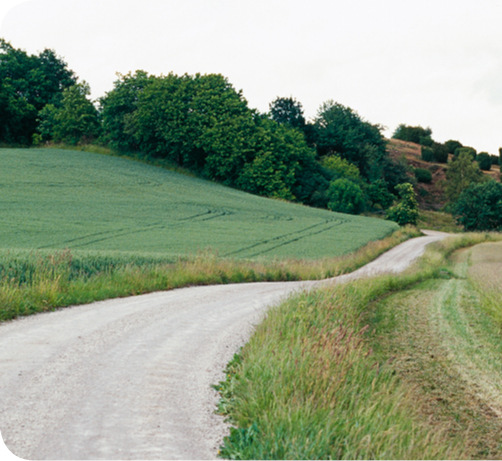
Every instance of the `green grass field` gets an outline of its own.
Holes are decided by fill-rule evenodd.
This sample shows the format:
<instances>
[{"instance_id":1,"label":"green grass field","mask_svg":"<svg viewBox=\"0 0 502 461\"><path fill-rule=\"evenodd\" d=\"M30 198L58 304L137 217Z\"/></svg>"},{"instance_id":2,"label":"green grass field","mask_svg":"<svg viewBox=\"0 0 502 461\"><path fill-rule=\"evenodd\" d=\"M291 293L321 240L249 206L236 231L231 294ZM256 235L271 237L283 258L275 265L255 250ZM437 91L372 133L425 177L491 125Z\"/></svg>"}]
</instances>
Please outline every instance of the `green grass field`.
<instances>
[{"instance_id":1,"label":"green grass field","mask_svg":"<svg viewBox=\"0 0 502 461\"><path fill-rule=\"evenodd\" d=\"M216 386L222 396L220 409L235 425L220 451L223 457L233 459L502 459L502 362L500 269L502 265L502 237L498 234L462 234L430 246L423 258L404 274L337 285L294 296L270 311L249 342L227 367L226 380Z\"/></svg>"},{"instance_id":2,"label":"green grass field","mask_svg":"<svg viewBox=\"0 0 502 461\"><path fill-rule=\"evenodd\" d=\"M57 249L115 251L162 255L176 257L210 249L223 257L248 258L295 258L312 259L341 255L355 250L370 241L384 237L397 228L394 223L376 219L339 214L285 202L258 197L216 184L127 159L78 151L54 149L0 149L0 249L52 250Z\"/></svg>"}]
</instances>

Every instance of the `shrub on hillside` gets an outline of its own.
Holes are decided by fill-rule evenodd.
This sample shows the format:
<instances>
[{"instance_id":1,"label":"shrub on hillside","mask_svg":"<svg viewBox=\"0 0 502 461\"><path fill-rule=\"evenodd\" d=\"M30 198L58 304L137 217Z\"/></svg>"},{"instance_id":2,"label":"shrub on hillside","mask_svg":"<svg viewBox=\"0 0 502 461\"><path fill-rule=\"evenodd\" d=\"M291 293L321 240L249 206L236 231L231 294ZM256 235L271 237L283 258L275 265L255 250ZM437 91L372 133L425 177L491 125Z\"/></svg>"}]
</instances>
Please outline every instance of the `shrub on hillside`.
<instances>
[{"instance_id":1,"label":"shrub on hillside","mask_svg":"<svg viewBox=\"0 0 502 461\"><path fill-rule=\"evenodd\" d=\"M418 221L419 213L418 204L413 187L410 183L403 183L396 187L399 197L398 202L387 211L387 219L394 221L402 226L409 224L415 225Z\"/></svg>"},{"instance_id":2,"label":"shrub on hillside","mask_svg":"<svg viewBox=\"0 0 502 461\"><path fill-rule=\"evenodd\" d=\"M461 193L458 200L454 206L453 213L456 217L459 224L463 225L466 231L477 231L500 230L502 227L502 184L491 180L484 183L471 185Z\"/></svg>"},{"instance_id":3,"label":"shrub on hillside","mask_svg":"<svg viewBox=\"0 0 502 461\"><path fill-rule=\"evenodd\" d=\"M473 161L476 160L477 153L476 149L475 149L471 147L460 147L454 150L454 157L457 158L459 157L461 153L467 153L471 156Z\"/></svg>"},{"instance_id":4,"label":"shrub on hillside","mask_svg":"<svg viewBox=\"0 0 502 461\"><path fill-rule=\"evenodd\" d=\"M444 145L446 149L449 154L454 154L456 149L464 146L458 141L456 140L449 140L445 142Z\"/></svg>"},{"instance_id":5,"label":"shrub on hillside","mask_svg":"<svg viewBox=\"0 0 502 461\"><path fill-rule=\"evenodd\" d=\"M394 132L392 136L393 138L405 141L412 142L426 146L431 146L433 142L432 137L431 139L432 131L430 128L424 128L420 126L409 126L404 124L400 124Z\"/></svg>"},{"instance_id":6,"label":"shrub on hillside","mask_svg":"<svg viewBox=\"0 0 502 461\"><path fill-rule=\"evenodd\" d=\"M422 146L421 149L421 159L427 162L433 162L435 161L434 152L432 148L430 147Z\"/></svg>"},{"instance_id":7,"label":"shrub on hillside","mask_svg":"<svg viewBox=\"0 0 502 461\"><path fill-rule=\"evenodd\" d=\"M365 197L363 192L359 185L349 179L344 178L340 178L331 182L327 192L328 200L328 208L333 211L351 214L357 214L363 211L365 202Z\"/></svg>"},{"instance_id":8,"label":"shrub on hillside","mask_svg":"<svg viewBox=\"0 0 502 461\"><path fill-rule=\"evenodd\" d=\"M416 168L414 171L415 176L418 182L423 183L431 183L432 181L432 174L429 170L421 168Z\"/></svg>"},{"instance_id":9,"label":"shrub on hillside","mask_svg":"<svg viewBox=\"0 0 502 461\"><path fill-rule=\"evenodd\" d=\"M434 161L438 163L447 163L448 161L449 152L447 148L444 144L433 142L432 146Z\"/></svg>"},{"instance_id":10,"label":"shrub on hillside","mask_svg":"<svg viewBox=\"0 0 502 461\"><path fill-rule=\"evenodd\" d=\"M491 169L492 161L491 157L489 156L491 155L486 152L482 152L478 154L476 159L478 163L481 170L488 171Z\"/></svg>"}]
</instances>

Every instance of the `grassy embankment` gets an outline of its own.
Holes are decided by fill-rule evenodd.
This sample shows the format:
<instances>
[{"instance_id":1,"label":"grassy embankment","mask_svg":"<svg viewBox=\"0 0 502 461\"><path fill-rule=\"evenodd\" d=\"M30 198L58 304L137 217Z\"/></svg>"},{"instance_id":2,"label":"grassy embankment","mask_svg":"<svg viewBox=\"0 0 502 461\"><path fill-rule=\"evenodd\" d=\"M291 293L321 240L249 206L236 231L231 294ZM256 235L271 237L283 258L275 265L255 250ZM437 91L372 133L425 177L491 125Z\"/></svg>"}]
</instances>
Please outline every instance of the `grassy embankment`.
<instances>
[{"instance_id":1,"label":"grassy embankment","mask_svg":"<svg viewBox=\"0 0 502 461\"><path fill-rule=\"evenodd\" d=\"M64 251L54 253L40 252L3 252L0 256L0 321L66 306L86 303L99 300L196 285L266 281L309 280L320 279L350 272L374 259L380 254L416 234L416 230L410 228L396 231L391 236L371 242L350 254L313 261L300 260L252 261L219 258L212 252L201 253L193 257L185 257L173 262L152 257L140 257L132 255L81 254Z\"/></svg>"},{"instance_id":2,"label":"grassy embankment","mask_svg":"<svg viewBox=\"0 0 502 461\"><path fill-rule=\"evenodd\" d=\"M402 230L389 237L397 228L396 223L363 217L345 215L251 195L213 183L127 159L78 151L51 149L0 149L2 195L0 205L2 220L0 227L0 321L68 305L102 299L199 284L257 281L312 279L328 277L355 269L416 232L412 230Z\"/></svg>"},{"instance_id":3,"label":"grassy embankment","mask_svg":"<svg viewBox=\"0 0 502 461\"><path fill-rule=\"evenodd\" d=\"M487 240L500 240L500 236L469 234L453 238L429 248L425 256L413 269L398 277L386 277L327 288L294 297L272 310L242 351L229 366L227 379L220 387L222 398L220 408L236 426L222 449L222 456L241 459L413 459L502 458L502 424L500 420L502 383L500 290L497 286L493 269L502 267L502 245L497 243L496 250L479 245L461 254L454 251Z\"/></svg>"}]
</instances>

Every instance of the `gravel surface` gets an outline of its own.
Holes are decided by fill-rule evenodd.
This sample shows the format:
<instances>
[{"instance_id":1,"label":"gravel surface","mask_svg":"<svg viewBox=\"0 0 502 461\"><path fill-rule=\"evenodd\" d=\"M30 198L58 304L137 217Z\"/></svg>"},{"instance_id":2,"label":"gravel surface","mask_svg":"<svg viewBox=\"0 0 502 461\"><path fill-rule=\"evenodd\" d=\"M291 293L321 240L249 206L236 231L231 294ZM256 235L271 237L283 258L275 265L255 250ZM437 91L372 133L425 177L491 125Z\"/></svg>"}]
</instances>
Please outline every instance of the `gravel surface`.
<instances>
[{"instance_id":1,"label":"gravel surface","mask_svg":"<svg viewBox=\"0 0 502 461\"><path fill-rule=\"evenodd\" d=\"M7 447L18 457L30 459L215 459L222 439L228 430L222 418L214 413L218 398L211 386L224 378L222 370L233 355L247 340L267 308L296 291L383 272L400 272L423 252L428 243L442 238L447 234L428 232L426 236L405 242L355 273L321 282L294 282L260 283L194 287L106 301L23 318L0 324L0 432Z\"/></svg>"}]
</instances>

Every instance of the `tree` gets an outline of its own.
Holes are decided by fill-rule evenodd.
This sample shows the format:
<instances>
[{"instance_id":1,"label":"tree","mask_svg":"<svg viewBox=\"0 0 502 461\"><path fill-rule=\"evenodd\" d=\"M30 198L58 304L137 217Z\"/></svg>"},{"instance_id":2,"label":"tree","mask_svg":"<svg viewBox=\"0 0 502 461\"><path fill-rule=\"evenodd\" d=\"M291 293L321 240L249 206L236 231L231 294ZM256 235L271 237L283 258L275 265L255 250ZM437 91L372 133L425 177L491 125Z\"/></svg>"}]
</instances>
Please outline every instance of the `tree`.
<instances>
[{"instance_id":1,"label":"tree","mask_svg":"<svg viewBox=\"0 0 502 461\"><path fill-rule=\"evenodd\" d=\"M118 78L114 83L114 88L99 100L99 110L103 129L102 134L102 141L108 144L114 149L120 152L131 152L139 150L139 146L133 135L126 130L128 117L131 117L137 108L138 101L141 93L148 84L152 83L155 77L149 75L144 71L138 70L133 74L129 73L124 75L118 73Z\"/></svg>"},{"instance_id":2,"label":"tree","mask_svg":"<svg viewBox=\"0 0 502 461\"><path fill-rule=\"evenodd\" d=\"M353 181L347 178L338 178L331 182L327 192L328 200L328 208L333 211L351 214L359 214L364 210L365 198L364 193L359 185Z\"/></svg>"},{"instance_id":3,"label":"tree","mask_svg":"<svg viewBox=\"0 0 502 461\"><path fill-rule=\"evenodd\" d=\"M387 212L387 219L394 221L400 225L416 224L419 216L419 211L418 204L413 187L410 183L404 183L397 186L397 190L399 195L399 198L395 205L389 208Z\"/></svg>"},{"instance_id":4,"label":"tree","mask_svg":"<svg viewBox=\"0 0 502 461\"><path fill-rule=\"evenodd\" d=\"M100 126L97 110L88 98L90 91L89 86L85 83L79 83L64 90L61 103L57 105L51 104L46 105L40 113L40 120L38 128L41 136L43 140L51 139L52 141L75 145L83 142L88 142L95 139L99 136Z\"/></svg>"},{"instance_id":5,"label":"tree","mask_svg":"<svg viewBox=\"0 0 502 461\"><path fill-rule=\"evenodd\" d=\"M449 140L445 142L444 145L448 153L453 155L455 152L457 148L463 147L463 146L459 141L455 140Z\"/></svg>"},{"instance_id":6,"label":"tree","mask_svg":"<svg viewBox=\"0 0 502 461\"><path fill-rule=\"evenodd\" d=\"M471 147L465 147L463 146L456 149L455 149L454 153L454 157L457 158L462 153L468 153L473 161L476 160L477 154L477 150Z\"/></svg>"},{"instance_id":7,"label":"tree","mask_svg":"<svg viewBox=\"0 0 502 461\"><path fill-rule=\"evenodd\" d=\"M321 165L328 171L332 180L342 178L350 179L352 181L356 183L361 183L362 181L359 170L355 165L351 163L337 155L330 155L324 157L321 161Z\"/></svg>"},{"instance_id":8,"label":"tree","mask_svg":"<svg viewBox=\"0 0 502 461\"><path fill-rule=\"evenodd\" d=\"M292 200L298 199L297 194L305 194L305 183L306 177L315 172L309 171L315 160L314 153L307 145L303 136L300 132L289 125L281 125L269 119L263 118L256 118L257 130L252 138L253 144L253 159L244 164L236 183L241 189L255 194Z\"/></svg>"},{"instance_id":9,"label":"tree","mask_svg":"<svg viewBox=\"0 0 502 461\"><path fill-rule=\"evenodd\" d=\"M283 97L278 97L269 105L270 115L271 119L280 124L287 124L303 131L306 124L306 121L303 112L302 104L292 97L287 98Z\"/></svg>"},{"instance_id":10,"label":"tree","mask_svg":"<svg viewBox=\"0 0 502 461\"><path fill-rule=\"evenodd\" d=\"M463 225L466 231L481 231L500 230L502 227L502 185L492 179L484 183L471 185L461 193L453 209L453 213L456 217L459 224Z\"/></svg>"},{"instance_id":11,"label":"tree","mask_svg":"<svg viewBox=\"0 0 502 461\"><path fill-rule=\"evenodd\" d=\"M135 110L125 117L125 131L142 152L155 157L168 159L174 163L204 174L208 177L234 186L240 170L252 154L250 150L250 141L255 129L254 113L247 107L247 103L240 92L235 91L227 79L219 74L178 76L172 73L166 76L158 77L147 83L138 96Z\"/></svg>"},{"instance_id":12,"label":"tree","mask_svg":"<svg viewBox=\"0 0 502 461\"><path fill-rule=\"evenodd\" d=\"M67 68L67 64L51 50L45 50L37 56L28 54L22 50L16 49L4 40L0 38L0 142L11 143L30 144L36 129L38 113L48 104L56 104L61 101L63 91L67 88L76 83L76 78L72 71Z\"/></svg>"},{"instance_id":13,"label":"tree","mask_svg":"<svg viewBox=\"0 0 502 461\"><path fill-rule=\"evenodd\" d=\"M411 126L403 124L400 124L394 132L392 136L393 138L426 146L432 146L433 141L431 137L433 131L429 128L424 128L420 126Z\"/></svg>"},{"instance_id":14,"label":"tree","mask_svg":"<svg viewBox=\"0 0 502 461\"><path fill-rule=\"evenodd\" d=\"M371 180L375 180L383 177L383 166L384 160L387 156L386 145L379 126L373 125L361 119L359 115L350 108L330 100L321 105L314 123L315 135L315 142L319 156L338 155L357 166L364 178Z\"/></svg>"},{"instance_id":15,"label":"tree","mask_svg":"<svg viewBox=\"0 0 502 461\"><path fill-rule=\"evenodd\" d=\"M491 170L492 160L491 155L486 152L482 152L477 155L476 160L478 163L481 170L485 171L489 171Z\"/></svg>"},{"instance_id":16,"label":"tree","mask_svg":"<svg viewBox=\"0 0 502 461\"><path fill-rule=\"evenodd\" d=\"M483 182L484 177L477 162L473 161L472 156L468 151L462 151L459 155L450 162L446 174L446 184L445 191L448 201L452 204L456 202L461 193L471 185L470 184Z\"/></svg>"}]
</instances>

